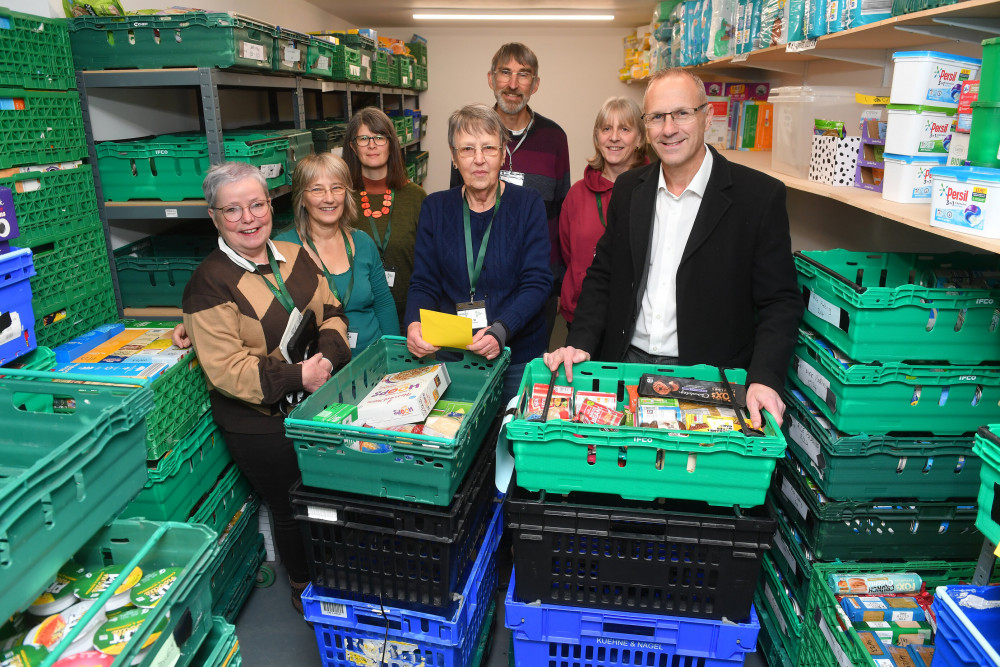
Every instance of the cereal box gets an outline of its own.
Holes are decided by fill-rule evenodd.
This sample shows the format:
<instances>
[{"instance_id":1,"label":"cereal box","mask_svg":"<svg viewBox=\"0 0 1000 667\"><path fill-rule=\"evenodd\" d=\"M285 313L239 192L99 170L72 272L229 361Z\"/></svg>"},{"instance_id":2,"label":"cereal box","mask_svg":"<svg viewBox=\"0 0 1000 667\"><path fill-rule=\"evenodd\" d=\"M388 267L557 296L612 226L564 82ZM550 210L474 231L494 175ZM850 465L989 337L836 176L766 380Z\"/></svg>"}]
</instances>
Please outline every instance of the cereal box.
<instances>
[{"instance_id":1,"label":"cereal box","mask_svg":"<svg viewBox=\"0 0 1000 667\"><path fill-rule=\"evenodd\" d=\"M404 424L421 422L425 420L441 396L450 384L450 378L445 364L421 366L385 376L357 406L357 419L376 428Z\"/></svg>"}]
</instances>

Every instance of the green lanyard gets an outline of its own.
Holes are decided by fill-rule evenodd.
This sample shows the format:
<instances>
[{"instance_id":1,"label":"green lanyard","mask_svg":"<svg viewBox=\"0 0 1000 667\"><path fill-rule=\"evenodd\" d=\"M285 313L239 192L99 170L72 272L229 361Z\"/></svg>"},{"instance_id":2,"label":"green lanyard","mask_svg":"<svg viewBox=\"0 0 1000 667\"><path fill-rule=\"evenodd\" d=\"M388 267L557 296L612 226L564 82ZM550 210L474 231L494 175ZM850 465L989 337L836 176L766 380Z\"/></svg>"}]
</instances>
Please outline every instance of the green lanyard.
<instances>
[{"instance_id":1,"label":"green lanyard","mask_svg":"<svg viewBox=\"0 0 1000 667\"><path fill-rule=\"evenodd\" d=\"M483 265L493 222L500 206L501 198L500 186L498 185L493 213L481 243L478 256L473 265L473 257L470 210L467 198L463 191L463 212L465 239L467 258L467 267L470 283L470 301L474 300L476 287Z\"/></svg>"},{"instance_id":2,"label":"green lanyard","mask_svg":"<svg viewBox=\"0 0 1000 667\"><path fill-rule=\"evenodd\" d=\"M342 228L341 231L349 263L349 269L350 275L348 287L341 299L332 275L323 262L317 249L312 239L308 239L308 244L315 254L326 277L329 286L334 295L345 309L353 291L354 283L354 255L346 232Z\"/></svg>"},{"instance_id":3,"label":"green lanyard","mask_svg":"<svg viewBox=\"0 0 1000 667\"><path fill-rule=\"evenodd\" d=\"M602 206L601 195L600 193L595 193L596 198L597 202L597 206L598 214L602 227L606 228L606 224Z\"/></svg>"},{"instance_id":4,"label":"green lanyard","mask_svg":"<svg viewBox=\"0 0 1000 667\"><path fill-rule=\"evenodd\" d=\"M369 220L373 238L379 251L380 259L384 262L384 253L387 248L391 234L391 227L392 205L394 201L394 191L390 191L390 209L387 215L387 222L386 231L384 239L379 235L374 217L369 217Z\"/></svg>"},{"instance_id":5,"label":"green lanyard","mask_svg":"<svg viewBox=\"0 0 1000 667\"><path fill-rule=\"evenodd\" d=\"M269 281L264 274L257 271L261 276L267 286L276 298L286 310L290 313L294 310L295 306L289 293L285 286L276 260L269 245L267 247L267 256L269 264L277 283L277 287Z\"/></svg>"}]
</instances>

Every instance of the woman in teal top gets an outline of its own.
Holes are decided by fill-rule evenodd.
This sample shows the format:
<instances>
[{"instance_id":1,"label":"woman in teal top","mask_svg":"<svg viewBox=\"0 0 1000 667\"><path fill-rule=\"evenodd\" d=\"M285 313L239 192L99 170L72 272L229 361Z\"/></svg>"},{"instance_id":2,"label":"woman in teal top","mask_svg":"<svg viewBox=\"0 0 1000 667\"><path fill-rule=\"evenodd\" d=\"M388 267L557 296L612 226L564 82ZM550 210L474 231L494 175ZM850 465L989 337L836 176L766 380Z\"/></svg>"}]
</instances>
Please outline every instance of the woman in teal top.
<instances>
[{"instance_id":1,"label":"woman in teal top","mask_svg":"<svg viewBox=\"0 0 1000 667\"><path fill-rule=\"evenodd\" d=\"M334 294L343 306L348 319L348 342L355 355L383 335L400 335L399 322L394 300L386 280L385 271L374 241L367 234L351 229L349 222L356 218L355 202L350 186L350 172L342 159L329 152L304 157L297 165L293 176L292 201L296 229L279 234L276 239L301 244L326 277Z\"/></svg>"}]
</instances>

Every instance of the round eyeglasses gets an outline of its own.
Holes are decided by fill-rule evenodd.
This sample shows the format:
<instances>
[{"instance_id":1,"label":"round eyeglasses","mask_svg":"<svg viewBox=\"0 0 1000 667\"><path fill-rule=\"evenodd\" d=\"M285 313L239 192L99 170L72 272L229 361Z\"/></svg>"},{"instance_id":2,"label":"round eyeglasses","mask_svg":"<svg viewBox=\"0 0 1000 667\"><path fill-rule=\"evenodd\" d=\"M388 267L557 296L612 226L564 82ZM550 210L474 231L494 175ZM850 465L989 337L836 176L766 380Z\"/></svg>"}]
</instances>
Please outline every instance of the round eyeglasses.
<instances>
[{"instance_id":1,"label":"round eyeglasses","mask_svg":"<svg viewBox=\"0 0 1000 667\"><path fill-rule=\"evenodd\" d=\"M248 205L230 205L223 207L211 207L215 210L220 211L225 219L230 222L239 222L243 217L244 210L249 210L250 214L255 218L263 218L269 211L270 207L269 205L270 199L261 201L260 200L252 202Z\"/></svg>"}]
</instances>

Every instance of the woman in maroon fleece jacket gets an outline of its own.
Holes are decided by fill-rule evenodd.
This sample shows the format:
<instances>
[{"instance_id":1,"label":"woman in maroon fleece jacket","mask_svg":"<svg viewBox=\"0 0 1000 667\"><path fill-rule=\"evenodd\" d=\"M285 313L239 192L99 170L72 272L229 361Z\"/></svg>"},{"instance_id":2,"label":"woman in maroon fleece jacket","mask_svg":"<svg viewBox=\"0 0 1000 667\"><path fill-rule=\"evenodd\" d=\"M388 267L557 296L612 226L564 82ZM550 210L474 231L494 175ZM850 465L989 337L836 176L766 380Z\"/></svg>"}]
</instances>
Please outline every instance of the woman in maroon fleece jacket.
<instances>
[{"instance_id":1,"label":"woman in maroon fleece jacket","mask_svg":"<svg viewBox=\"0 0 1000 667\"><path fill-rule=\"evenodd\" d=\"M596 245L605 229L605 220L615 179L620 174L628 170L648 163L645 148L645 129L641 119L642 111L633 99L622 97L613 97L605 101L595 120L593 138L596 153L585 168L584 176L571 187L562 207L559 223L560 246L563 261L567 268L560 294L560 311L567 323L571 323L584 278L593 258Z\"/></svg>"}]
</instances>

